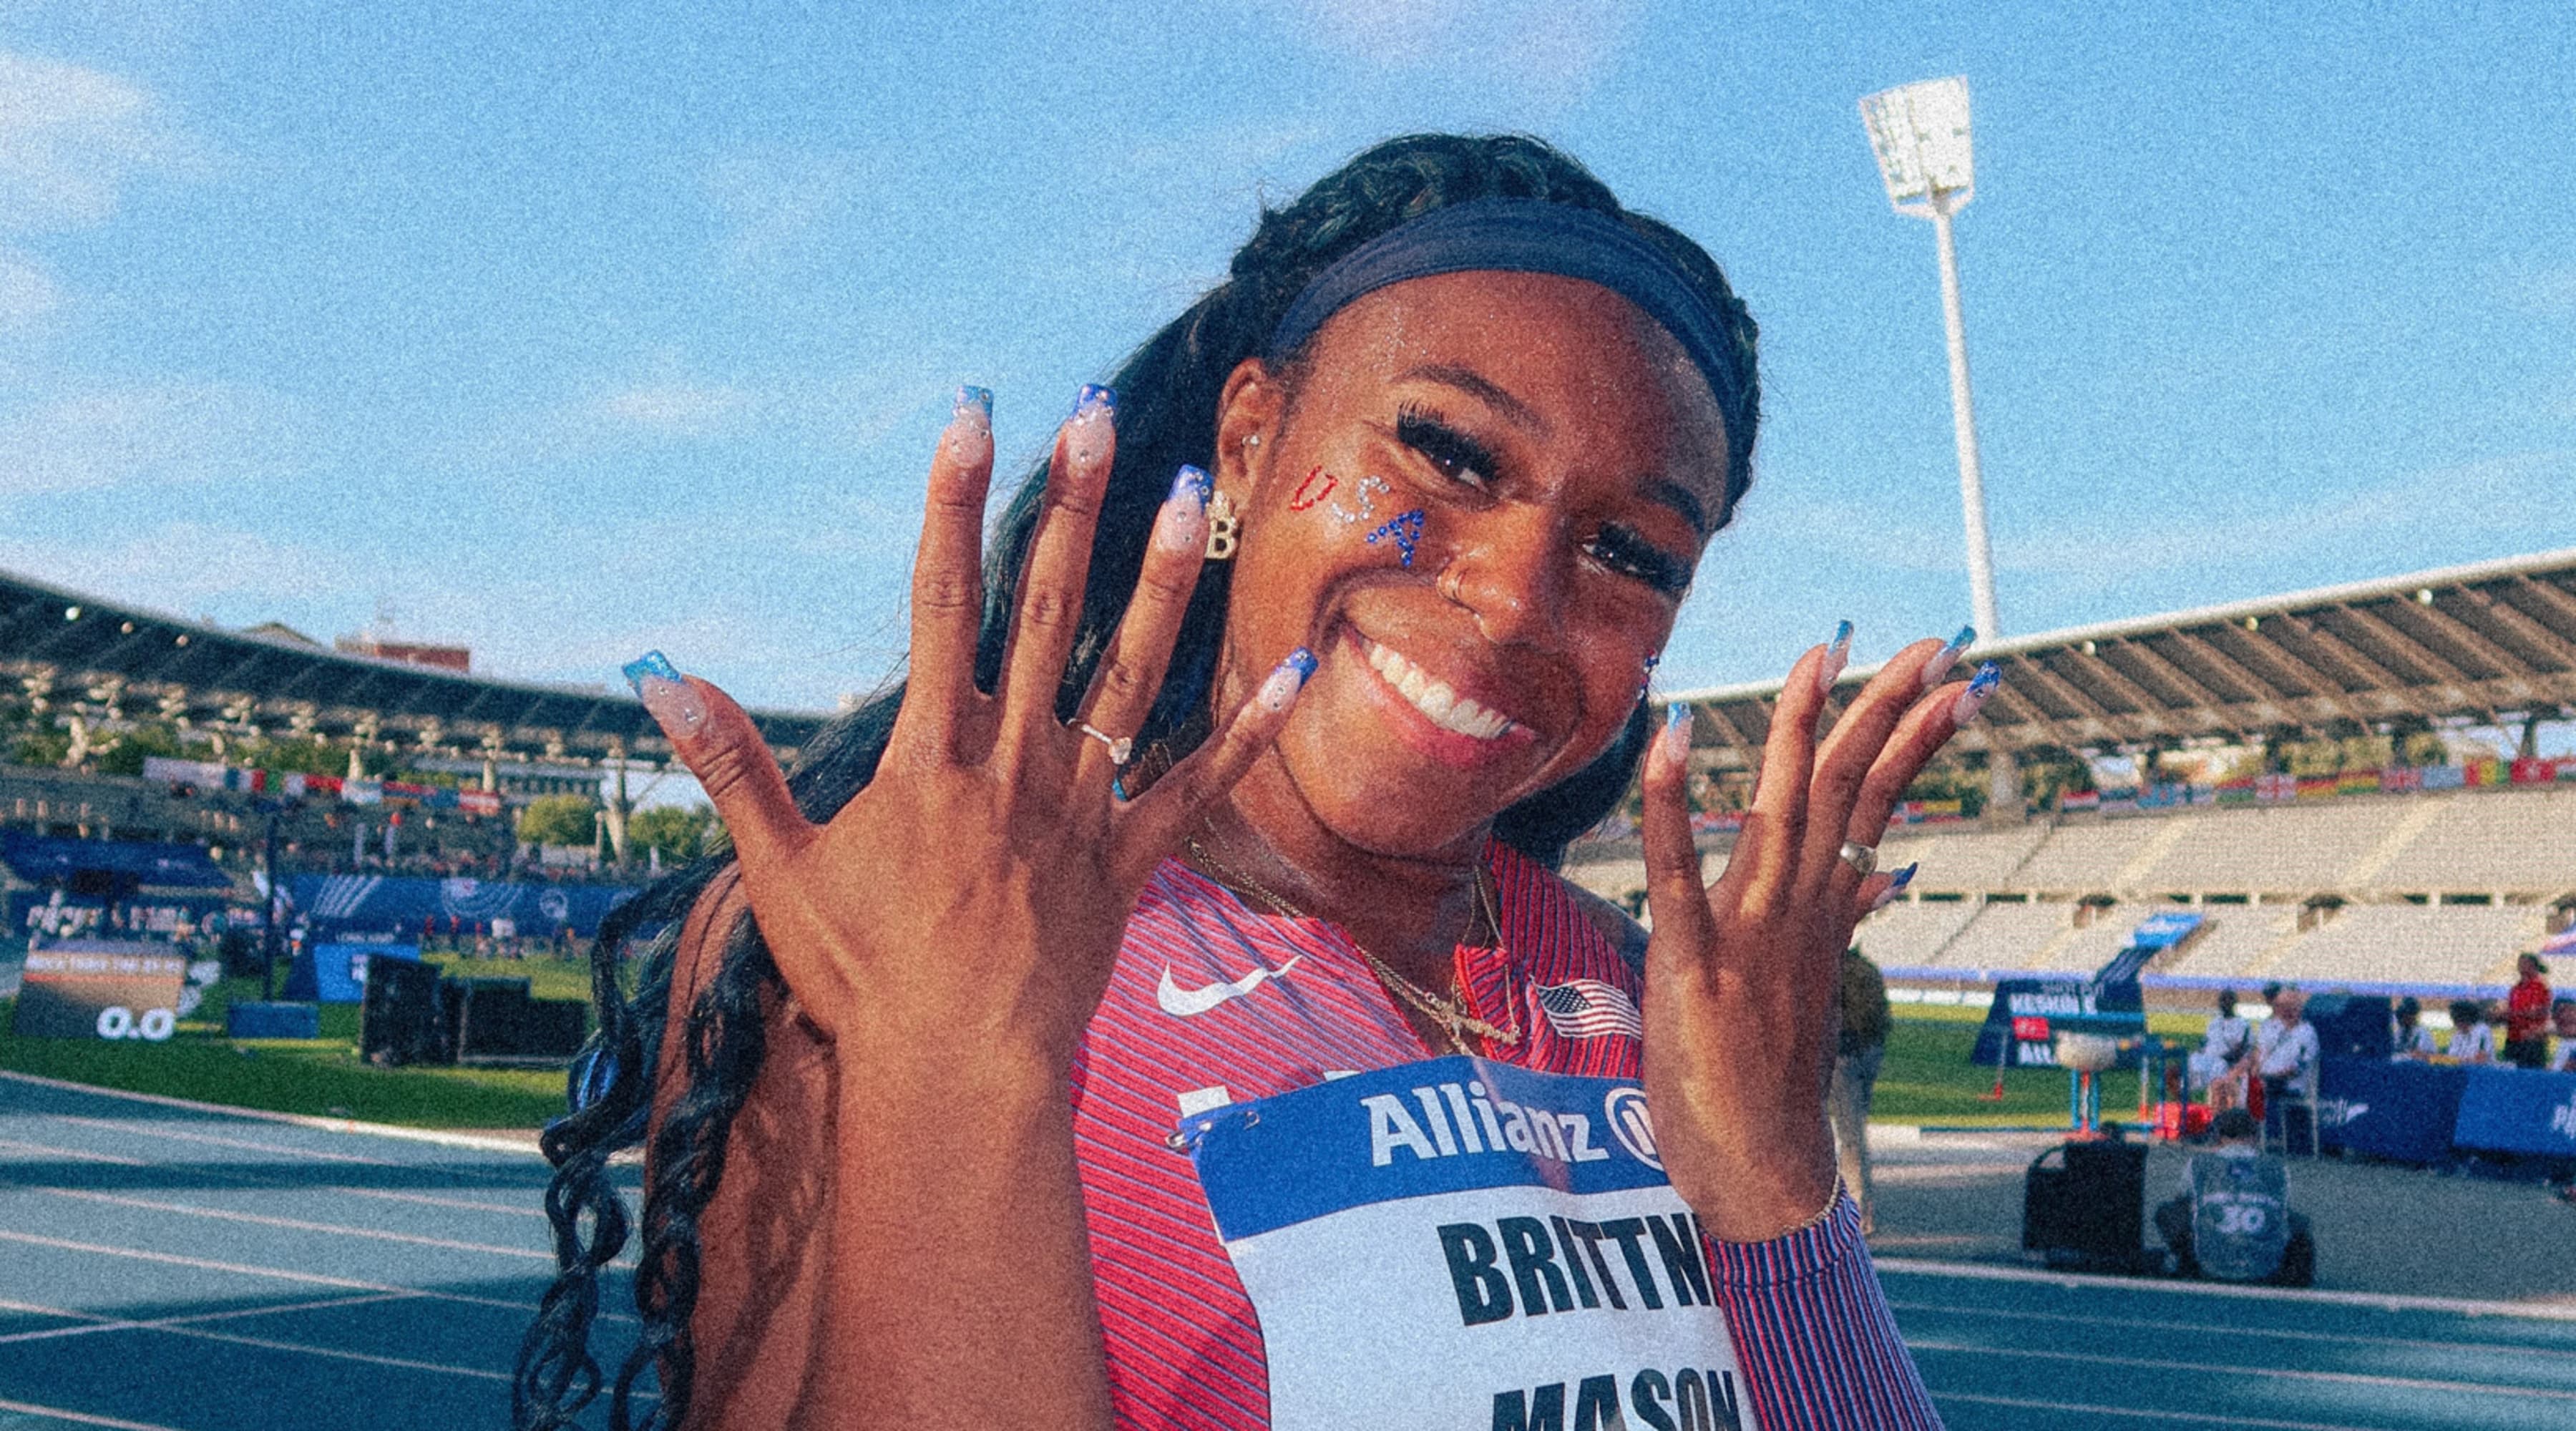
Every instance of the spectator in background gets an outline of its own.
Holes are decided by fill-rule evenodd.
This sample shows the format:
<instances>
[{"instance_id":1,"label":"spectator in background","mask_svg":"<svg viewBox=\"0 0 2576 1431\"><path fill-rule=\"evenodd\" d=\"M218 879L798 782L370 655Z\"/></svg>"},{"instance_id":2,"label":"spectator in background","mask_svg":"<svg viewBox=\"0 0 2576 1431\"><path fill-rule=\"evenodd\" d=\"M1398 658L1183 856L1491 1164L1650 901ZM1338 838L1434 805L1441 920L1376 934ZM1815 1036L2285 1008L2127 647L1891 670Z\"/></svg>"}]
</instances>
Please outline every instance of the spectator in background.
<instances>
[{"instance_id":1,"label":"spectator in background","mask_svg":"<svg viewBox=\"0 0 2576 1431\"><path fill-rule=\"evenodd\" d=\"M2460 1063L2481 1064L2493 1062L2495 1048L2493 1029L2485 1020L2484 1008L2477 1000L2453 1000L2449 1009L2453 1025L2453 1032L2444 1051L2446 1056Z\"/></svg>"},{"instance_id":2,"label":"spectator in background","mask_svg":"<svg viewBox=\"0 0 2576 1431\"><path fill-rule=\"evenodd\" d=\"M2252 1036L2252 1025L2236 1013L2238 997L2233 988L2222 988L2216 996L2216 1012L2207 1022L2202 1045L2188 1059L2189 1078L2194 1086L2205 1086L2224 1077L2243 1058L2249 1047Z\"/></svg>"},{"instance_id":3,"label":"spectator in background","mask_svg":"<svg viewBox=\"0 0 2576 1431\"><path fill-rule=\"evenodd\" d=\"M2257 1038L2258 1051L2251 1060L2253 1074L2263 1080L2265 1096L2264 1114L2267 1126L2279 1122L2286 1146L2288 1124L2281 1111L2290 1099L2312 1104L2316 1096L2321 1044L2314 1026L2303 1019L2305 996L2294 989L2275 995L2272 1015Z\"/></svg>"},{"instance_id":4,"label":"spectator in background","mask_svg":"<svg viewBox=\"0 0 2576 1431\"><path fill-rule=\"evenodd\" d=\"M2420 1022L2421 1006L2416 998L2408 996L2400 1000L2394 1011L2395 1031L2392 1058L2421 1060L2440 1054L2439 1040L2433 1029Z\"/></svg>"},{"instance_id":5,"label":"spectator in background","mask_svg":"<svg viewBox=\"0 0 2576 1431\"><path fill-rule=\"evenodd\" d=\"M2561 998L2555 1003L2552 1013L2557 1042L2556 1054L2549 1066L2550 1071L2576 1074L2576 998Z\"/></svg>"},{"instance_id":6,"label":"spectator in background","mask_svg":"<svg viewBox=\"0 0 2576 1431\"><path fill-rule=\"evenodd\" d=\"M1878 968L1855 947L1848 947L1841 959L1839 997L1840 1019L1839 1041L1828 1103L1841 1180L1858 1207L1864 1236L1875 1231L1866 1125L1875 1082L1883 1060L1892 1017L1884 980Z\"/></svg>"},{"instance_id":7,"label":"spectator in background","mask_svg":"<svg viewBox=\"0 0 2576 1431\"><path fill-rule=\"evenodd\" d=\"M2547 1065L2547 1038L2550 1019L2551 989L2544 976L2549 970L2537 954L2525 953L2517 960L2518 980L2509 993L2506 1010L2503 1060L2523 1069L2540 1070Z\"/></svg>"}]
</instances>

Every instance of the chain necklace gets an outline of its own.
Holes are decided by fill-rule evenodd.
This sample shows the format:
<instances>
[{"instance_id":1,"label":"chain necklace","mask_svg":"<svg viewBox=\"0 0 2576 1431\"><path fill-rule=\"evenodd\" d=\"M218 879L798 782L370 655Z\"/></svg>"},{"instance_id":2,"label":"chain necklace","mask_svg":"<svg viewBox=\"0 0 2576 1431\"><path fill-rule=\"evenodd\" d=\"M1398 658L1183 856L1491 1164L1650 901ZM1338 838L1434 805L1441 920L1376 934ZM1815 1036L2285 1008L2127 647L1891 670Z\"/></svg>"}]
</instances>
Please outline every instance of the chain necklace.
<instances>
[{"instance_id":1,"label":"chain necklace","mask_svg":"<svg viewBox=\"0 0 2576 1431\"><path fill-rule=\"evenodd\" d=\"M1441 1028L1457 1053L1473 1055L1464 1038L1466 1032L1510 1047L1517 1047L1523 1035L1519 1027L1499 1027L1474 1017L1452 974L1452 995L1446 996L1432 992L1402 975L1353 938L1350 942L1389 991ZM1193 836L1184 840L1189 853L1202 865L1289 918L1313 917L1215 856ZM1502 945L1497 908L1486 887L1481 861L1473 876L1474 900L1469 915L1469 933L1479 912L1483 913L1497 948Z\"/></svg>"}]
</instances>

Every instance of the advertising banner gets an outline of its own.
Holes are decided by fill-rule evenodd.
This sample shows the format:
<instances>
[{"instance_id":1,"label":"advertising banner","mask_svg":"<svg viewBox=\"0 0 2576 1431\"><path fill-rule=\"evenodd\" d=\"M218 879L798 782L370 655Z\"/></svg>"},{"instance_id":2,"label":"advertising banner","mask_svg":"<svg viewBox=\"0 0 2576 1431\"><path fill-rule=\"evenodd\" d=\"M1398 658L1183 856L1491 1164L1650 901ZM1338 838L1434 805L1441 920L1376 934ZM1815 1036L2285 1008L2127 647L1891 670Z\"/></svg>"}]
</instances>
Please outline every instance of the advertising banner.
<instances>
[{"instance_id":1,"label":"advertising banner","mask_svg":"<svg viewBox=\"0 0 2576 1431\"><path fill-rule=\"evenodd\" d=\"M2451 1137L2454 1143L2466 1148L2559 1157L2576 1157L2576 1074L2555 1074L2516 1068L2473 1066L2465 1069L2467 1080Z\"/></svg>"},{"instance_id":2,"label":"advertising banner","mask_svg":"<svg viewBox=\"0 0 2576 1431\"><path fill-rule=\"evenodd\" d=\"M602 917L637 892L630 888L596 885L522 883L474 879L363 875L298 875L287 879L288 892L296 908L325 939L344 935L417 936L426 926L444 935L454 919L456 932L468 936L506 921L524 936L546 938L569 926L580 939L594 937Z\"/></svg>"}]
</instances>

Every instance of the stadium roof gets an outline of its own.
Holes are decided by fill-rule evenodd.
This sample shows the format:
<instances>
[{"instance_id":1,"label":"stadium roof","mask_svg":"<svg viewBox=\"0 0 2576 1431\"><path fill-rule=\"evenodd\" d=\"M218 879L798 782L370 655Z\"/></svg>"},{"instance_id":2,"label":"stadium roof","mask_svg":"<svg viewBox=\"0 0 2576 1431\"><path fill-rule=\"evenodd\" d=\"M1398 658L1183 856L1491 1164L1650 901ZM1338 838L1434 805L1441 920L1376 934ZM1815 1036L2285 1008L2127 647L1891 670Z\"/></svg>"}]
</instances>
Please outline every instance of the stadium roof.
<instances>
[{"instance_id":1,"label":"stadium roof","mask_svg":"<svg viewBox=\"0 0 2576 1431\"><path fill-rule=\"evenodd\" d=\"M553 759L666 758L670 749L638 701L622 693L486 678L329 650L262 631L231 631L0 572L0 667L23 684L30 696L106 719L149 715L216 730L296 738L398 740L431 752L537 754ZM764 710L753 716L783 760L813 737L828 715Z\"/></svg>"},{"instance_id":2,"label":"stadium roof","mask_svg":"<svg viewBox=\"0 0 2576 1431\"><path fill-rule=\"evenodd\" d=\"M1981 722L1958 737L1962 748L2013 751L2045 746L2097 751L2164 740L2252 735L2282 729L2320 729L2346 720L2371 729L2399 719L2484 719L2576 705L2576 549L2567 549L1997 641L1972 649L1968 659L1994 659L2005 677ZM1675 693L1665 700L1692 705L1701 758L1719 767L1750 767L1767 732L1780 681ZM1879 667L1846 671L1828 705L1836 714Z\"/></svg>"}]
</instances>

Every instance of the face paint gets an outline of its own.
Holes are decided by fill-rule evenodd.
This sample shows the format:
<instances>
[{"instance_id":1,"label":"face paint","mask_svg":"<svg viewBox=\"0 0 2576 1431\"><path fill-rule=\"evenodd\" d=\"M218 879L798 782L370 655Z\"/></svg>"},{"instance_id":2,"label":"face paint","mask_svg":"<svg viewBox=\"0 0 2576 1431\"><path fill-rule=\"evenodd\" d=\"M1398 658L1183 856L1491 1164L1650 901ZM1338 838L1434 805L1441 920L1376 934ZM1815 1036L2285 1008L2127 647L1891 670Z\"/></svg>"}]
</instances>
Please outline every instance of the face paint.
<instances>
[{"instance_id":1,"label":"face paint","mask_svg":"<svg viewBox=\"0 0 2576 1431\"><path fill-rule=\"evenodd\" d=\"M1391 485L1384 479L1372 475L1361 478L1355 489L1359 499L1359 508L1355 512L1336 500L1326 502L1328 509L1336 519L1346 524L1358 524L1374 515L1374 495L1393 491Z\"/></svg>"},{"instance_id":2,"label":"face paint","mask_svg":"<svg viewBox=\"0 0 2576 1431\"><path fill-rule=\"evenodd\" d=\"M1392 536L1400 552L1402 566L1409 570L1424 524L1425 512L1419 508L1399 515L1368 534L1366 540L1370 545Z\"/></svg>"},{"instance_id":3,"label":"face paint","mask_svg":"<svg viewBox=\"0 0 2576 1431\"><path fill-rule=\"evenodd\" d=\"M1306 511L1330 495L1338 483L1337 477L1324 471L1318 466L1312 470L1292 495L1289 505L1291 511Z\"/></svg>"}]
</instances>

